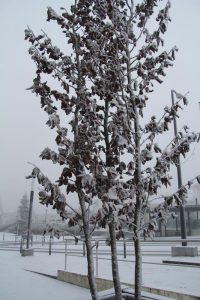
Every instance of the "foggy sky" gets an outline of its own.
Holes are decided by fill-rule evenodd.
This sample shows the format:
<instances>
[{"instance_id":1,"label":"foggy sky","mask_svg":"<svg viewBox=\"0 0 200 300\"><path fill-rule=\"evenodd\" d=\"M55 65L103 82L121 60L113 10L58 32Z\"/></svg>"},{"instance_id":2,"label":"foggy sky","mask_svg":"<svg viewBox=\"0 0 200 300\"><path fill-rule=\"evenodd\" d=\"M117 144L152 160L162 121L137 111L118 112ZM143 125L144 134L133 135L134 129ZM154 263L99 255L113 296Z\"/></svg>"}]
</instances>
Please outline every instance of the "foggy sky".
<instances>
[{"instance_id":1,"label":"foggy sky","mask_svg":"<svg viewBox=\"0 0 200 300\"><path fill-rule=\"evenodd\" d=\"M52 6L57 12L59 7L68 8L74 0L28 0L0 0L0 71L1 104L0 111L0 135L1 139L0 154L0 198L4 211L15 211L24 193L30 193L30 181L24 178L31 173L32 168L27 162L29 161L39 166L50 178L55 179L58 173L58 167L40 159L39 155L46 146L56 149L54 132L46 126L47 116L40 108L40 99L25 88L31 87L35 69L28 52L29 43L24 40L24 30L28 24L37 35L41 28L45 30L55 43L67 50L67 44L58 33L58 28L56 24L46 22L46 6ZM200 11L200 0L173 0L170 15L172 20L165 35L165 47L168 51L175 45L179 47L174 67L169 69L162 85L156 85L155 92L151 95L148 105L148 111L144 114L148 121L152 114L162 115L162 108L171 103L170 90L174 89L184 94L189 90L189 106L182 112L178 121L179 128L188 123L191 130L200 131L200 110L198 104L200 100L200 78L199 74L200 66L200 42L199 33L200 23L199 19ZM186 159L181 160L182 164L183 182L200 174L200 159L199 155L200 145L192 146L192 150ZM45 209L38 204L38 198L35 192L34 210ZM168 137L173 134L173 126ZM171 189L176 190L175 183ZM164 138L162 143L167 142ZM173 171L174 178L176 173Z\"/></svg>"}]
</instances>

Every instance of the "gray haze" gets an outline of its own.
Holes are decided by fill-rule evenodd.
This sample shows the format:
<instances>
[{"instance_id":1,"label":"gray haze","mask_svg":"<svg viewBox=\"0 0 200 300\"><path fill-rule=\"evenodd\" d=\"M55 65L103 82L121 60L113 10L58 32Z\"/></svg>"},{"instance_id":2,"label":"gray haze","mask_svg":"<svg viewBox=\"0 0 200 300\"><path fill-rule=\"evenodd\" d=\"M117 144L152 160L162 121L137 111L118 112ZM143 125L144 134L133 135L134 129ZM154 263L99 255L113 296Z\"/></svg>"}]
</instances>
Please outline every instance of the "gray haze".
<instances>
[{"instance_id":1,"label":"gray haze","mask_svg":"<svg viewBox=\"0 0 200 300\"><path fill-rule=\"evenodd\" d=\"M39 166L50 178L55 179L58 173L58 168L45 161L41 161L38 156L45 147L55 148L54 135L45 125L47 118L46 114L40 109L39 99L33 94L25 89L31 86L34 73L34 65L27 51L29 45L24 39L24 30L28 24L38 34L41 28L45 30L52 39L63 49L67 49L67 45L58 33L56 24L46 22L46 7L51 6L56 10L62 6L68 8L74 0L41 0L0 0L0 33L1 38L0 55L0 85L1 89L0 128L1 145L0 160L0 201L5 211L15 211L24 193L30 191L30 182L24 178L31 172L31 166L26 163L30 161ZM149 109L145 115L148 121L152 114L162 114L162 107L170 103L170 92L172 88L182 93L189 91L189 105L182 114L178 121L179 127L187 123L191 130L199 131L200 125L200 110L198 104L200 100L200 78L199 74L200 66L199 56L200 52L199 24L200 6L200 0L173 0L172 3L171 14L172 21L165 36L165 46L169 51L172 46L177 45L179 49L174 67L168 70L164 84L156 86L156 91L152 95L148 105ZM182 160L183 182L200 174L200 159L199 155L200 145L192 146L192 150L186 159ZM39 206L36 195L34 206L35 210L45 210ZM162 139L162 143L167 143L166 139ZM172 190L176 189L175 182ZM167 135L169 138L173 132ZM174 177L176 173L172 170Z\"/></svg>"}]
</instances>

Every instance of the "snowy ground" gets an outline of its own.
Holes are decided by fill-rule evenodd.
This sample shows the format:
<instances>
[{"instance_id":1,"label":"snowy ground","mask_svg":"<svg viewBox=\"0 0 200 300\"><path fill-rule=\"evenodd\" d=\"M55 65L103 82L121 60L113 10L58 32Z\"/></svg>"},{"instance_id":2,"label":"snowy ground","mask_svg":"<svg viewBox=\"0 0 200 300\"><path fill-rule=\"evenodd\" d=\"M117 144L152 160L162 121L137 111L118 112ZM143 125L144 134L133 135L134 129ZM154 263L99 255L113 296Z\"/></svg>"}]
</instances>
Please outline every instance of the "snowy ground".
<instances>
[{"instance_id":1,"label":"snowy ground","mask_svg":"<svg viewBox=\"0 0 200 300\"><path fill-rule=\"evenodd\" d=\"M19 245L11 245L6 250L2 245L6 243L5 239L0 247L0 280L0 299L3 300L36 300L44 299L53 300L67 299L72 300L83 300L90 299L89 291L78 287L30 272L25 270L40 272L56 276L58 269L64 269L65 263L64 253L55 253L56 248L64 251L64 244L62 243L52 245L52 253L50 256L48 253L48 246L34 245L36 247L47 251L47 252L35 252L33 257L21 257L19 251ZM148 287L164 289L192 295L200 296L200 267L180 266L162 264L162 260L168 258L165 253L169 252L169 245L151 245L149 242L143 249L146 253L143 258L143 285ZM134 256L128 255L125 260L121 254L119 257L120 260L119 265L120 269L121 281L127 283L133 283L134 279ZM67 259L67 271L76 272L86 274L87 267L86 258L82 256L82 253L78 251L76 255L68 254ZM109 256L103 252L108 248L103 246L99 249L98 272L98 277L111 279L111 266ZM81 246L69 245L68 250L82 250ZM200 256L189 259L200 263ZM2 243L2 237L0 234L0 240ZM18 251L8 251L12 249Z\"/></svg>"},{"instance_id":2,"label":"snowy ground","mask_svg":"<svg viewBox=\"0 0 200 300\"><path fill-rule=\"evenodd\" d=\"M61 300L65 299L74 300L90 300L89 291L86 289L80 288L63 282L36 274L24 270L27 269L39 269L40 265L48 264L48 260L45 259L44 255L36 255L33 257L20 257L18 252L6 252L2 251L0 254L0 299L3 300L42 300L40 299L47 300ZM52 258L50 265L54 259Z\"/></svg>"}]
</instances>

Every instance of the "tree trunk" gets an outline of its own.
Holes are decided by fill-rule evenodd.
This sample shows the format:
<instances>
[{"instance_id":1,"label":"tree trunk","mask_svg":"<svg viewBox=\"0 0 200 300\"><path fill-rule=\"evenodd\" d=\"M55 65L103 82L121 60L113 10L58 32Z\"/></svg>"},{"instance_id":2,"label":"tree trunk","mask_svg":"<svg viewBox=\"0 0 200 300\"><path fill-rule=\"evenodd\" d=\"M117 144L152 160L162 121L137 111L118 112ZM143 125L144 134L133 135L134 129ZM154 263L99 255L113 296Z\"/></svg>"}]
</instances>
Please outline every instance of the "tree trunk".
<instances>
[{"instance_id":1,"label":"tree trunk","mask_svg":"<svg viewBox=\"0 0 200 300\"><path fill-rule=\"evenodd\" d=\"M84 193L82 192L80 187L78 187L78 192L79 202L81 209L82 215L83 227L85 239L85 243L87 251L88 276L88 280L90 289L91 296L93 300L99 300L95 278L94 271L93 251L92 248L91 237L89 229L89 219L85 203L84 197ZM81 73L80 58L80 45L78 41L77 42L76 33L74 29L73 28L73 32L75 36L75 51L77 67L78 76L77 87L77 104L74 115L74 135L75 153L79 155L80 151L79 136L79 102L81 101L81 97L80 96L82 87L86 88L85 87L82 83ZM78 169L77 167L77 172L76 177L78 174ZM78 2L75 2L75 8L77 3Z\"/></svg>"},{"instance_id":2,"label":"tree trunk","mask_svg":"<svg viewBox=\"0 0 200 300\"><path fill-rule=\"evenodd\" d=\"M139 120L139 116L138 109L135 99L134 91L132 86L131 67L131 60L129 46L127 42L126 54L128 59L127 62L127 78L129 86L130 99L131 99L133 104L134 120L134 130L135 138L134 136L135 146L135 158L134 156L135 164L134 181L136 188L136 201L134 217L134 223L135 227L134 231L135 235L135 261L136 259L135 268L135 300L141 300L142 266L142 259L140 241L140 229L142 200L143 190L142 182L141 163L141 151L140 146L141 136L141 132Z\"/></svg>"},{"instance_id":3,"label":"tree trunk","mask_svg":"<svg viewBox=\"0 0 200 300\"><path fill-rule=\"evenodd\" d=\"M114 287L115 293L115 298L116 300L120 300L122 299L121 286L119 274L118 262L117 255L116 238L114 221L113 219L109 225L109 233L111 241L111 250L112 270L112 274ZM104 127L104 133L106 148L106 165L107 167L111 167L113 166L111 162L109 151L110 150L110 146L108 130L108 118L109 106L109 102L105 100L105 108ZM109 187L110 183L110 181L108 185Z\"/></svg>"},{"instance_id":4,"label":"tree trunk","mask_svg":"<svg viewBox=\"0 0 200 300\"><path fill-rule=\"evenodd\" d=\"M142 280L142 261L141 246L140 237L139 237L134 241L135 255L135 300L141 300L141 296Z\"/></svg>"},{"instance_id":5,"label":"tree trunk","mask_svg":"<svg viewBox=\"0 0 200 300\"><path fill-rule=\"evenodd\" d=\"M111 253L112 267L112 271L113 281L115 293L115 298L116 300L120 300L122 299L121 286L119 274L118 262L117 255L117 251L116 238L114 222L110 222L112 223L109 223L109 232L111 240Z\"/></svg>"},{"instance_id":6,"label":"tree trunk","mask_svg":"<svg viewBox=\"0 0 200 300\"><path fill-rule=\"evenodd\" d=\"M88 279L90 290L91 296L93 300L99 300L99 296L98 295L96 281L95 282L94 268L93 253L91 240L91 236L89 230L89 223L88 216L85 204L84 198L79 194L79 201L82 213L83 227L87 252L87 256L88 272L87 277L88 275Z\"/></svg>"}]
</instances>

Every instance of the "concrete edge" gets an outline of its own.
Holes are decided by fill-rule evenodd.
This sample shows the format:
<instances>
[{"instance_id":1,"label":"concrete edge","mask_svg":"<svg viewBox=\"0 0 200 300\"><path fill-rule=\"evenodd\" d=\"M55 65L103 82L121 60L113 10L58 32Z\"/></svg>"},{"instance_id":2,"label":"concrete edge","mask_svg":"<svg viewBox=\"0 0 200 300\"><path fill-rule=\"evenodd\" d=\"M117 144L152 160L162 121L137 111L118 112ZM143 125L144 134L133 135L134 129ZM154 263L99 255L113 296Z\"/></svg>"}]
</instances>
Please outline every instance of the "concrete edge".
<instances>
[{"instance_id":1,"label":"concrete edge","mask_svg":"<svg viewBox=\"0 0 200 300\"><path fill-rule=\"evenodd\" d=\"M57 274L57 278L58 280L73 284L82 287L89 289L88 279L87 275L86 275L75 273L70 272L62 270L58 270ZM169 298L173 298L179 300L199 300L198 296L179 293L174 291L162 290L158 288L154 288L148 287L143 286L142 289L143 291L154 294L167 297ZM96 278L97 287L98 291L101 291L113 288L113 281L111 280L100 278ZM135 287L132 285L127 283L121 282L122 285L128 286L132 288Z\"/></svg>"},{"instance_id":2,"label":"concrete edge","mask_svg":"<svg viewBox=\"0 0 200 300\"><path fill-rule=\"evenodd\" d=\"M182 261L168 260L164 260L161 262L169 264L179 264L189 266L193 266L200 267L200 263L190 262Z\"/></svg>"},{"instance_id":3,"label":"concrete edge","mask_svg":"<svg viewBox=\"0 0 200 300\"><path fill-rule=\"evenodd\" d=\"M175 298L171 298L159 295L156 295L148 292L142 291L142 298L150 300L175 300ZM114 288L113 288L99 292L99 295L100 299L107 299L104 297L114 295ZM127 286L128 285L123 285L121 286L122 292L125 294L122 296L129 295L134 295L134 289Z\"/></svg>"},{"instance_id":4,"label":"concrete edge","mask_svg":"<svg viewBox=\"0 0 200 300\"><path fill-rule=\"evenodd\" d=\"M57 276L44 273L31 270L25 269L23 270L34 273L40 275L54 279L58 280L57 279Z\"/></svg>"},{"instance_id":5,"label":"concrete edge","mask_svg":"<svg viewBox=\"0 0 200 300\"><path fill-rule=\"evenodd\" d=\"M79 274L62 270L58 270L57 275L57 279L62 281L76 285L82 287L89 289L89 286L88 279L87 275ZM110 280L100 278L96 278L96 282L98 291L100 291L107 290L113 288L113 282Z\"/></svg>"}]
</instances>

